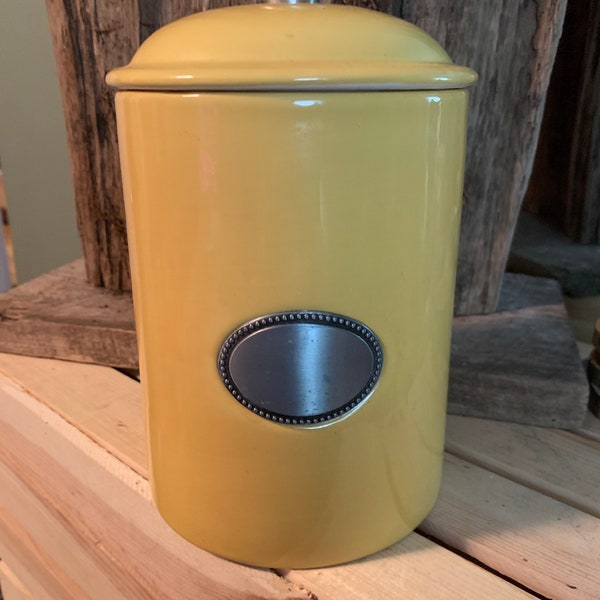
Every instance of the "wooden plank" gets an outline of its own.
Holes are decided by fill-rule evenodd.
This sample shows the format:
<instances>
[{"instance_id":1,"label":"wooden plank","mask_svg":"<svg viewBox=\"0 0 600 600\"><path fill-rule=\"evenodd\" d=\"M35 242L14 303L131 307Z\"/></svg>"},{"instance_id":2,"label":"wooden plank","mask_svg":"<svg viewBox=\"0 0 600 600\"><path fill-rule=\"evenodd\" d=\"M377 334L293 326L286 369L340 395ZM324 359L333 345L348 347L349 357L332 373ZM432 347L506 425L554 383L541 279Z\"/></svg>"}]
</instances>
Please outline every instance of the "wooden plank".
<instances>
[{"instance_id":1,"label":"wooden plank","mask_svg":"<svg viewBox=\"0 0 600 600\"><path fill-rule=\"evenodd\" d=\"M577 554L574 538L577 534L577 529L573 529L565 538L561 528L554 530L552 524L554 518L561 518L566 521L572 516L577 519L581 519L580 512L563 504L497 476L488 471L481 469L476 470L478 476L474 480L471 475L472 470L477 468L473 465L458 469L452 467L458 459L449 457L442 492L442 496L438 504L443 510L442 516L435 517L435 512L429 521L435 529L424 529L427 534L438 537L451 546L471 554L470 546L466 549L466 536L460 544L456 537L460 534L453 533L453 537L449 534L445 537L440 537L439 529L446 520L446 513L449 511L455 521L460 521L459 516L468 522L471 518L470 510L476 515L479 525L489 519L492 524L507 518L503 513L516 511L519 518L525 520L530 519L529 524L535 529L535 534L529 537L526 529L522 540L520 531L521 521L517 524L510 522L506 528L490 529L474 532L472 536L476 541L477 554L472 555L492 568L498 570L508 577L520 581L526 585L545 576L545 568L553 579L558 577L561 572L571 572L572 568L572 562L580 560ZM561 449L553 446L555 442L551 436L549 448L544 461L527 460L523 467L532 479L540 478L547 467L542 465L547 464L551 467L556 461ZM599 554L592 545L600 542L593 532L596 522L590 515L590 530L593 535L588 541L592 548L584 545L579 547L582 553L582 570L579 576L585 577L586 569L596 566L587 562ZM527 559L527 569L534 569L534 573L523 572L521 563L510 563L508 569L503 554L512 555L515 545L522 550L522 557ZM344 571L331 571L339 575L337 579L338 583L331 581L332 590L338 590L340 598L344 597L345 589L343 582L346 577ZM351 585L357 585L357 594L363 594L362 598L370 598L367 590L371 588L370 577L378 576L367 570L365 576L367 583L362 587L355 582ZM502 479L502 484L498 489L494 488L489 492L497 498L490 504L489 497L482 498L481 494L487 489L489 481L496 481ZM111 403L103 410L112 411L116 415L108 421L127 420L127 415L118 416L120 403ZM493 548L489 552L485 550L486 540L492 533L497 531L499 542L492 542ZM67 364L56 361L45 361L56 362L58 367L54 372L58 388L63 377L61 373L62 367ZM547 518L549 525L547 532L540 523L542 530L540 534L534 527L539 518ZM408 552L402 544L409 544L408 549L413 542L404 541L396 550L402 554L406 553L412 557L419 553L413 550ZM319 571L315 571L312 582L320 585L319 582L325 581ZM77 377L77 369L85 365L73 365L76 369L69 371L68 379ZM553 557L546 557L540 562L539 553L545 551ZM473 442L482 434L472 431L470 435ZM392 570L391 564L385 567L389 571L400 568L395 562ZM569 579L568 584L578 586L579 579L575 582ZM567 561L568 570L564 571L562 560ZM41 359L27 359L32 365ZM28 369L23 369L19 379L26 375ZM358 575L348 575L349 581L353 581ZM386 561L387 553L379 557L382 561ZM83 397L79 400L83 402L89 401L89 397ZM101 388L96 388L96 394L102 395ZM505 539L505 530L512 533ZM524 505L529 512L521 513ZM570 486L570 481L566 480L565 487ZM508 437L507 444L511 444L512 438ZM450 559L444 556L443 564ZM460 503L468 501L468 505L464 506ZM565 595L559 597L578 597ZM556 553L556 562L552 562ZM377 564L377 560L373 558L373 563ZM385 583L380 584L386 590ZM436 594L435 585L432 594ZM477 485L482 489L477 492ZM295 581L302 581L294 576ZM591 468L598 470L593 464ZM420 575L421 583L424 575ZM34 368L28 371L34 373ZM69 410L67 405L63 410ZM328 568L324 573L330 573ZM600 569L595 571L600 575ZM416 541L417 546L422 542ZM472 494L475 499L470 500ZM491 537L495 539L495 533ZM556 539L552 536L556 533ZM522 428L526 430L531 428Z\"/></svg>"},{"instance_id":2,"label":"wooden plank","mask_svg":"<svg viewBox=\"0 0 600 600\"><path fill-rule=\"evenodd\" d=\"M439 600L458 599L465 600L486 598L500 600L533 598L533 596L474 564L413 532L401 542L373 556L344 565L329 568L286 572L286 577L292 582L305 586L320 600L368 600L401 598Z\"/></svg>"},{"instance_id":3,"label":"wooden plank","mask_svg":"<svg viewBox=\"0 0 600 600\"><path fill-rule=\"evenodd\" d=\"M567 296L580 297L598 295L600 291L600 247L593 245L584 245L575 243L557 229L533 215L523 213L519 218L507 266L509 271L543 277L550 277L559 281L563 291Z\"/></svg>"},{"instance_id":4,"label":"wooden plank","mask_svg":"<svg viewBox=\"0 0 600 600\"><path fill-rule=\"evenodd\" d=\"M446 460L440 497L430 516L424 521L419 530L471 556L543 596L568 600L597 598L600 587L600 520L592 516L458 458L450 456Z\"/></svg>"},{"instance_id":5,"label":"wooden plank","mask_svg":"<svg viewBox=\"0 0 600 600\"><path fill-rule=\"evenodd\" d=\"M145 428L142 407L141 387L139 383L110 368L67 362L5 354L0 354L0 371L18 383L23 389L47 405L134 470L143 475L147 475L147 461Z\"/></svg>"},{"instance_id":6,"label":"wooden plank","mask_svg":"<svg viewBox=\"0 0 600 600\"><path fill-rule=\"evenodd\" d=\"M506 274L499 307L503 312L490 315L455 319L453 345L450 369L449 409L450 413L517 421L539 425L572 428L580 424L585 414L587 387L559 289L551 280ZM0 297L0 351L105 364L136 369L137 353L132 303L130 294L113 294L84 282L82 261L77 261L43 276Z\"/></svg>"},{"instance_id":7,"label":"wooden plank","mask_svg":"<svg viewBox=\"0 0 600 600\"><path fill-rule=\"evenodd\" d=\"M7 565L5 561L0 560L0 599L5 600L33 600L33 597L24 585Z\"/></svg>"},{"instance_id":8,"label":"wooden plank","mask_svg":"<svg viewBox=\"0 0 600 600\"><path fill-rule=\"evenodd\" d=\"M107 71L128 63L141 42L157 28L192 12L231 4L228 0L156 0L90 3L84 0L45 0L56 62L70 155L77 213L77 223L82 243L87 277L92 284L115 290L131 290L126 228L114 106L114 92L104 82Z\"/></svg>"},{"instance_id":9,"label":"wooden plank","mask_svg":"<svg viewBox=\"0 0 600 600\"><path fill-rule=\"evenodd\" d=\"M587 439L571 432L465 417L449 416L447 423L446 448L452 454L570 505L578 509L600 518L600 441Z\"/></svg>"},{"instance_id":10,"label":"wooden plank","mask_svg":"<svg viewBox=\"0 0 600 600\"><path fill-rule=\"evenodd\" d=\"M0 487L4 491L0 497L0 541L21 557L20 563L33 563L46 570L49 597L63 599L150 598L170 600L201 597L239 599L251 597L282 600L298 600L311 597L308 593L268 571L241 566L219 558L192 546L168 528L148 500L148 483L52 411L18 388L4 377L0 378ZM28 536L25 542L21 542L21 534Z\"/></svg>"},{"instance_id":11,"label":"wooden plank","mask_svg":"<svg viewBox=\"0 0 600 600\"><path fill-rule=\"evenodd\" d=\"M270 573L234 565L192 547L170 531L149 506L139 506L144 500L130 496L148 495L147 483L108 456L101 456L102 451L77 432L42 405L35 406L30 398L0 378L0 483L4 492L0 505L0 552L7 552L6 544L33 573L43 572L43 583L51 598L125 598L146 597L134 584L124 590L120 577L130 578L129 571L149 579L148 569L157 571L155 577L168 579L148 597L162 598L167 585L174 585L171 598L193 597L179 580L193 578L198 586L199 573L184 572L184 568L194 564L200 573L219 574L218 585L233 576L225 570L250 572L255 586L256 573L266 579ZM464 590L464 598L480 598L481 591L488 591L493 598L523 598L528 596L484 570L416 534L379 557L383 562L371 559L382 579L380 597L368 577L355 587L362 598L388 598L387 592L401 586L415 598L442 597L445 590ZM306 590L292 585L289 592L275 596L262 593L261 598L308 598L312 592L305 581ZM239 590L213 588L210 597L250 597L251 586L241 596L242 585L238 574ZM331 589L328 597L342 600L350 597L345 592L346 584ZM121 565L122 575L112 570L98 554L109 554L111 562ZM394 563L394 578L383 577ZM433 570L443 575L430 580L427 575ZM183 558L188 558L186 566L178 564ZM281 583L287 591L290 585L282 579ZM174 567L180 572L164 573ZM43 438L43 448L36 445ZM176 544L179 552L170 550Z\"/></svg>"},{"instance_id":12,"label":"wooden plank","mask_svg":"<svg viewBox=\"0 0 600 600\"><path fill-rule=\"evenodd\" d=\"M129 293L113 293L86 283L83 261L78 260L53 271L0 295L0 351L100 364L126 368L137 368L138 362L132 298Z\"/></svg>"},{"instance_id":13,"label":"wooden plank","mask_svg":"<svg viewBox=\"0 0 600 600\"><path fill-rule=\"evenodd\" d=\"M502 311L489 315L454 318L450 371L448 413L496 419L549 427L575 428L582 423L587 411L588 385L562 298L560 288L554 280L506 274L499 307Z\"/></svg>"},{"instance_id":14,"label":"wooden plank","mask_svg":"<svg viewBox=\"0 0 600 600\"><path fill-rule=\"evenodd\" d=\"M66 600L86 599L90 597L69 570L76 570L85 577L90 577L94 570L93 562L89 558L64 530L57 518L52 519L41 500L33 498L17 478L0 460L0 482L2 486L2 497L0 501L0 551L5 559L15 566L21 579L34 594L36 598L52 600L59 598ZM93 579L94 586L104 597L125 600L125 596L101 573L97 573Z\"/></svg>"}]
</instances>

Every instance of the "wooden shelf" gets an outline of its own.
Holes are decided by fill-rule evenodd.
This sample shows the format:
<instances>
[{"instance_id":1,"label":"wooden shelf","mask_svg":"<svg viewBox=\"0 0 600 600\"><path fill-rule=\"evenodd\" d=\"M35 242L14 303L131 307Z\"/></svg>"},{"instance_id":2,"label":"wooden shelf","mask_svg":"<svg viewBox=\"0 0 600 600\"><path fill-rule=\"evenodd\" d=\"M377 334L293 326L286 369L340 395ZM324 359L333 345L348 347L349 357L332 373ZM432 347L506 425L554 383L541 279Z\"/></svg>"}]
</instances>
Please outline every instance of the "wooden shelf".
<instances>
[{"instance_id":1,"label":"wooden shelf","mask_svg":"<svg viewBox=\"0 0 600 600\"><path fill-rule=\"evenodd\" d=\"M124 368L137 368L138 361L132 298L129 292L112 292L86 283L84 262L80 259L50 272L0 295L0 351L106 365Z\"/></svg>"},{"instance_id":2,"label":"wooden shelf","mask_svg":"<svg viewBox=\"0 0 600 600\"><path fill-rule=\"evenodd\" d=\"M402 597L434 599L533 598L532 594L569 600L594 597L600 587L600 470L600 422L589 415L583 427L570 432L454 416L449 417L446 462L441 494L434 510L416 532L384 551L360 561L329 569L277 572L249 568L220 559L185 542L165 525L150 501L140 387L138 383L107 367L3 354L0 359L0 556L4 561L0 576L14 592L15 582L35 600L165 598L229 598L375 600Z\"/></svg>"},{"instance_id":3,"label":"wooden shelf","mask_svg":"<svg viewBox=\"0 0 600 600\"><path fill-rule=\"evenodd\" d=\"M544 426L575 427L581 423L586 411L588 391L586 380L559 286L551 280L506 273L500 296L499 312L489 315L454 318L448 406L450 413L498 419ZM111 366L123 369L138 369L138 360L131 294L110 292L86 283L81 260L62 267L0 296L0 351Z\"/></svg>"}]
</instances>

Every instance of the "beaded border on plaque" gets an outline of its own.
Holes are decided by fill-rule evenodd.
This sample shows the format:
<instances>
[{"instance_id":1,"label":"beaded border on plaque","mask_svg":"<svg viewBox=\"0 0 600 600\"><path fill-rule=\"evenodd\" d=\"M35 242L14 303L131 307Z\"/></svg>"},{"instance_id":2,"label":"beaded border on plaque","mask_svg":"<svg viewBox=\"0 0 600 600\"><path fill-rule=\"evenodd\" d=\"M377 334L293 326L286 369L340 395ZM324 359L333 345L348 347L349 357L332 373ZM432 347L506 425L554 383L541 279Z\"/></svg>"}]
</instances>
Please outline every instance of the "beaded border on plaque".
<instances>
[{"instance_id":1,"label":"beaded border on plaque","mask_svg":"<svg viewBox=\"0 0 600 600\"><path fill-rule=\"evenodd\" d=\"M222 345L218 354L217 366L222 382L233 397L246 408L261 417L274 422L287 425L312 425L325 423L343 416L361 404L372 392L380 376L383 365L383 351L380 341L373 331L361 322L345 316L328 312L307 310L292 310L262 316L243 324L230 334ZM374 367L371 376L360 392L342 406L332 411L310 416L288 415L266 410L255 405L242 394L233 381L229 369L229 359L233 350L245 337L257 331L283 324L308 323L344 329L355 334L366 342L373 355Z\"/></svg>"}]
</instances>

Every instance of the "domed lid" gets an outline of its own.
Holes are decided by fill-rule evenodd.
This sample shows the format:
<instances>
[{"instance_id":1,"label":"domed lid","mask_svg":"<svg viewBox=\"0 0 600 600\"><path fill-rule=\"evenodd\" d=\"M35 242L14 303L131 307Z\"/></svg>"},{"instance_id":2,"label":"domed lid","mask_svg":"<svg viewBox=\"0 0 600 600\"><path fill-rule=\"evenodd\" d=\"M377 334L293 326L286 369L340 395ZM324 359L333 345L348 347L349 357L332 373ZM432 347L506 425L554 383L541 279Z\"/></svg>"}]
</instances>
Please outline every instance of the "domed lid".
<instances>
[{"instance_id":1,"label":"domed lid","mask_svg":"<svg viewBox=\"0 0 600 600\"><path fill-rule=\"evenodd\" d=\"M469 86L476 80L476 74L468 68L454 65L443 49L422 30L400 19L371 10L341 5L297 3L286 3L248 5L222 8L194 14L174 22L158 30L143 43L129 64L108 74L107 82L116 88L135 90L310 90L398 90L458 88Z\"/></svg>"}]
</instances>

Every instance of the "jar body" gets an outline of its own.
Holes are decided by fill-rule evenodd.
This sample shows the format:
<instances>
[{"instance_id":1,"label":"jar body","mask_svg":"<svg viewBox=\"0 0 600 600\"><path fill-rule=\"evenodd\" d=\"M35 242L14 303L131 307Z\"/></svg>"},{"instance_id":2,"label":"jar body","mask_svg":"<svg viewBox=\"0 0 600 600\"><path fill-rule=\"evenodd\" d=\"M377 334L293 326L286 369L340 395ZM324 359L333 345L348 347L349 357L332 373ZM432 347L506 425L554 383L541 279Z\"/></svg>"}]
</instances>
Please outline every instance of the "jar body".
<instances>
[{"instance_id":1,"label":"jar body","mask_svg":"<svg viewBox=\"0 0 600 600\"><path fill-rule=\"evenodd\" d=\"M416 527L432 507L438 493L442 464L452 309L462 186L467 91L461 90L385 92L118 92L116 101L143 387L146 405L153 489L158 510L173 528L196 545L232 560L265 567L296 568L323 566L355 559L390 545ZM232 397L219 375L216 358L225 339L240 324L264 315L292 310L315 310L345 315L364 323L378 335L385 357L380 379L371 395L347 416L318 425L302 426L273 423L251 412Z\"/></svg>"}]
</instances>

